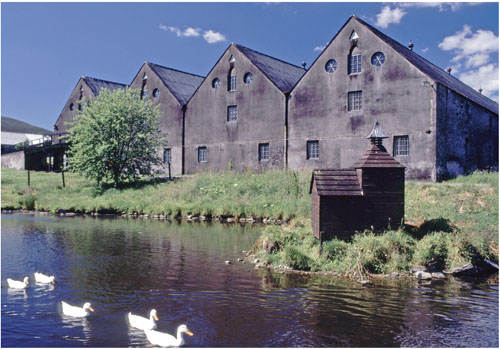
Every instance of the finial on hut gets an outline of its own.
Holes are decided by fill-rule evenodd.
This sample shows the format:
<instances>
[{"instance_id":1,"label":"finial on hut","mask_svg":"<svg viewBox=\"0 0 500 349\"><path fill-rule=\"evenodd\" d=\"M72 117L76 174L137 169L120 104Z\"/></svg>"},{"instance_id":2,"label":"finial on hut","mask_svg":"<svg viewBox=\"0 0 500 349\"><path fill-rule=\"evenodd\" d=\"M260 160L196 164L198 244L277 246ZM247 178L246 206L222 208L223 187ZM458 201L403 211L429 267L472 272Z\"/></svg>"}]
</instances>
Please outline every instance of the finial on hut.
<instances>
[{"instance_id":1,"label":"finial on hut","mask_svg":"<svg viewBox=\"0 0 500 349\"><path fill-rule=\"evenodd\" d=\"M378 120L376 120L374 125L373 128L370 133L366 138L371 140L371 144L379 146L379 147L382 146L382 140L385 138L389 138L384 132L382 129Z\"/></svg>"}]
</instances>

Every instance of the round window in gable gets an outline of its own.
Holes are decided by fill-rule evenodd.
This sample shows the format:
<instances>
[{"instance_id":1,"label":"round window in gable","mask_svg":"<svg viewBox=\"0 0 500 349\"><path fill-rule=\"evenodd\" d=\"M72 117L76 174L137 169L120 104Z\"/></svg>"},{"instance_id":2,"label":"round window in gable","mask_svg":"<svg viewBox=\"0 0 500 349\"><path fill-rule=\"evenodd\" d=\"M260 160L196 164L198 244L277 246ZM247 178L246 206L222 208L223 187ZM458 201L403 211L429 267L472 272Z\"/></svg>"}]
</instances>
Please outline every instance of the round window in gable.
<instances>
[{"instance_id":1,"label":"round window in gable","mask_svg":"<svg viewBox=\"0 0 500 349\"><path fill-rule=\"evenodd\" d=\"M333 59L329 59L331 60L328 60L325 66L325 68L326 72L331 73L335 72L337 68L337 62Z\"/></svg>"},{"instance_id":2,"label":"round window in gable","mask_svg":"<svg viewBox=\"0 0 500 349\"><path fill-rule=\"evenodd\" d=\"M252 83L253 79L253 74L249 72L245 74L244 79L244 83L248 85L248 84Z\"/></svg>"},{"instance_id":3,"label":"round window in gable","mask_svg":"<svg viewBox=\"0 0 500 349\"><path fill-rule=\"evenodd\" d=\"M153 96L154 98L158 98L160 93L158 88L155 88L153 91Z\"/></svg>"},{"instance_id":4,"label":"round window in gable","mask_svg":"<svg viewBox=\"0 0 500 349\"><path fill-rule=\"evenodd\" d=\"M71 103L69 107L69 108L72 112L74 109L74 103Z\"/></svg>"},{"instance_id":5,"label":"round window in gable","mask_svg":"<svg viewBox=\"0 0 500 349\"><path fill-rule=\"evenodd\" d=\"M372 56L371 61L372 65L377 66L381 66L384 64L385 60L385 55L381 52L377 52Z\"/></svg>"},{"instance_id":6,"label":"round window in gable","mask_svg":"<svg viewBox=\"0 0 500 349\"><path fill-rule=\"evenodd\" d=\"M219 88L221 83L220 84L220 79L218 78L214 78L212 82L212 87L215 88Z\"/></svg>"}]
</instances>

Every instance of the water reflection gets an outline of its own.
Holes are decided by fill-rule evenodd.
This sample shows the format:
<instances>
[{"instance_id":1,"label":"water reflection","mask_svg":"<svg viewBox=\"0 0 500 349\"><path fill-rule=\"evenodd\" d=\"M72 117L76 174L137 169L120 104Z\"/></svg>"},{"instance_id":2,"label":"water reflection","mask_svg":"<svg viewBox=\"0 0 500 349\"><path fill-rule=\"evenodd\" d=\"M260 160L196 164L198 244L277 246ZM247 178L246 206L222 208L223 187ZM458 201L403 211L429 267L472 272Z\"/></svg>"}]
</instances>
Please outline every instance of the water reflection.
<instances>
[{"instance_id":1,"label":"water reflection","mask_svg":"<svg viewBox=\"0 0 500 349\"><path fill-rule=\"evenodd\" d=\"M126 313L146 314L154 307L159 314L158 331L174 334L179 324L186 324L196 335L185 339L188 347L308 347L441 346L498 346L498 291L484 283L435 282L428 284L388 282L374 287L366 287L343 279L279 274L263 270L254 270L251 264L235 262L243 250L250 249L259 233L258 228L209 224L184 224L130 219L52 218L12 216L2 216L2 275L16 275L43 270L55 275L57 285L33 285L24 293L2 288L2 345L11 347L42 346L142 347L151 346L142 331L130 328L126 320ZM96 311L85 319L64 318L56 306L63 299L72 304L90 302ZM233 260L234 264L226 265L224 260Z\"/></svg>"}]
</instances>

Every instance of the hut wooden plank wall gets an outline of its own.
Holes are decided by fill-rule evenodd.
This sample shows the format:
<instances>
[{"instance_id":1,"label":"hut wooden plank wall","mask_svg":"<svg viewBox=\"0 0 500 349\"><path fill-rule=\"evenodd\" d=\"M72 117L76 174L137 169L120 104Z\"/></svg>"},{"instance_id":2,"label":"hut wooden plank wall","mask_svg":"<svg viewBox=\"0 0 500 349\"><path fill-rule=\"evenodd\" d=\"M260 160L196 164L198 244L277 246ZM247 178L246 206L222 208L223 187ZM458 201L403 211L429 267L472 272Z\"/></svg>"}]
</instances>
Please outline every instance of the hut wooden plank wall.
<instances>
[{"instance_id":1,"label":"hut wooden plank wall","mask_svg":"<svg viewBox=\"0 0 500 349\"><path fill-rule=\"evenodd\" d=\"M370 135L373 144L358 162L348 169L318 169L313 171L310 188L312 204L312 224L314 235L321 241L335 237L348 240L356 231L362 231L366 229L382 230L390 228L396 228L404 221L404 191L405 167L395 160L381 144L381 138L387 138L381 130L377 121Z\"/></svg>"}]
</instances>

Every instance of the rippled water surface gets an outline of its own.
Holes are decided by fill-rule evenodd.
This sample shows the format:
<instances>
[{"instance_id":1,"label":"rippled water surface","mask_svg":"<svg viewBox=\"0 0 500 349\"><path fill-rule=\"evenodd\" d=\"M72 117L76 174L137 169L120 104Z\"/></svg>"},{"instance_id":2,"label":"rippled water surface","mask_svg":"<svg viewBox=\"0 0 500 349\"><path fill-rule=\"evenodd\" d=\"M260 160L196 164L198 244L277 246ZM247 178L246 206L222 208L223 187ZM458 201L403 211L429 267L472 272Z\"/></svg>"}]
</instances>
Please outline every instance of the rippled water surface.
<instances>
[{"instance_id":1,"label":"rippled water surface","mask_svg":"<svg viewBox=\"0 0 500 349\"><path fill-rule=\"evenodd\" d=\"M250 249L259 233L258 227L232 225L228 227L218 224L184 224L128 219L105 219L17 215L2 215L1 256L2 287L1 300L1 347L151 347L143 332L130 329L126 321L126 313L130 311L146 316L151 308L157 309L159 317L158 330L173 333L179 324L186 323L195 336L186 338L186 347L395 347L498 347L498 286L491 287L485 281L465 282L440 282L424 285L413 283L389 283L372 287L365 287L339 279L277 274L255 269L250 264L236 262L243 257L241 251ZM33 281L35 270L56 276L55 286L32 285L25 291L7 289L6 277L20 280L26 275ZM73 319L60 316L60 300L79 305L88 300L96 311L87 319Z\"/></svg>"}]
</instances>

